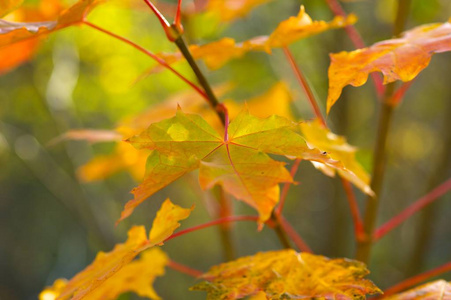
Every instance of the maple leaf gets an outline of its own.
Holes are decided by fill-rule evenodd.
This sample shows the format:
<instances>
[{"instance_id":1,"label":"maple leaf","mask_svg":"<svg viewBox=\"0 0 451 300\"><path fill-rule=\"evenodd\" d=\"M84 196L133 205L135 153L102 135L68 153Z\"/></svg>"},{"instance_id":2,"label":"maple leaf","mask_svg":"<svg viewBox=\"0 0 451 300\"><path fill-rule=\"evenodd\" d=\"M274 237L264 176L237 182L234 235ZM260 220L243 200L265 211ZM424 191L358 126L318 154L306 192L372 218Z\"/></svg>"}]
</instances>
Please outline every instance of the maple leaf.
<instances>
[{"instance_id":1,"label":"maple leaf","mask_svg":"<svg viewBox=\"0 0 451 300\"><path fill-rule=\"evenodd\" d=\"M189 48L194 59L203 59L210 69L217 69L223 66L227 62L232 59L241 57L249 51L264 51L270 53L272 48L277 48L286 46L301 39L323 32L330 29L341 28L352 24L356 22L356 17L351 14L346 19L340 16L335 17L332 21L328 23L324 21L313 21L306 12L302 5L298 16L282 21L270 36L261 36L239 43L231 38L224 38L214 42L199 46L192 44ZM183 58L180 53L163 53L158 55L170 64Z\"/></svg>"},{"instance_id":2,"label":"maple leaf","mask_svg":"<svg viewBox=\"0 0 451 300\"><path fill-rule=\"evenodd\" d=\"M18 42L13 44L0 47L0 57L3 57L0 61L0 74L7 72L26 61L30 60L40 44L40 38L35 38ZM59 1L55 0L42 0L38 6L26 7L22 7L17 10L15 10L13 14L7 16L9 20L17 22L32 21L40 21L51 20L57 17L61 9L61 5ZM2 30L0 29L0 35Z\"/></svg>"},{"instance_id":3,"label":"maple leaf","mask_svg":"<svg viewBox=\"0 0 451 300\"><path fill-rule=\"evenodd\" d=\"M138 115L127 118L121 121L116 129L124 138L128 138L141 132L147 128L151 123L157 122L174 115L174 111L178 104L182 105L188 112L196 112L202 115L206 121L219 131L223 127L216 115L201 97L196 93L191 91L177 94L160 104L155 105ZM146 160L149 154L149 151L138 150L127 143L121 141L116 144L115 148L111 154L97 156L77 170L80 179L87 182L104 179L120 171L126 170L137 180L141 181L145 173ZM272 114L276 114L291 119L293 118L290 107L292 99L286 84L279 82L270 88L267 92L246 101L246 105L253 114L260 117L267 117ZM114 131L105 135L97 131L71 131L59 138L83 138L89 141L94 142L115 137ZM233 118L243 109L243 106L230 99L224 101L229 111L230 116ZM215 87L215 94L220 95L230 88L226 86Z\"/></svg>"},{"instance_id":4,"label":"maple leaf","mask_svg":"<svg viewBox=\"0 0 451 300\"><path fill-rule=\"evenodd\" d=\"M342 52L334 54L330 54L331 62L328 73L329 79L329 89L327 101L327 113L331 108L340 96L343 88L347 85L351 85L357 87L363 85L367 81L369 73L378 71L383 73L385 84L399 80L406 82L415 78L423 69L427 67L433 54L451 50L451 22L429 24L417 27L403 33L401 37L380 42L373 45L367 48L360 49L350 52Z\"/></svg>"},{"instance_id":5,"label":"maple leaf","mask_svg":"<svg viewBox=\"0 0 451 300\"><path fill-rule=\"evenodd\" d=\"M179 108L175 117L150 125L147 130L128 140L138 149L145 149L154 150L147 160L147 171L144 181L136 188L131 191L135 197L126 204L121 214L120 221L129 216L137 206L154 193L188 172L199 169L199 181L202 188L207 189L217 184L222 185L224 190L253 207L259 212L261 222L266 221L279 198L279 182L292 182L292 178L285 168L284 163L273 160L266 153L321 162L336 168L343 168L340 162L332 159L317 149L310 149L301 135L295 132L298 128L296 123L276 115L263 119L253 116L246 110L239 114L230 124L223 137L198 115L185 114Z\"/></svg>"},{"instance_id":6,"label":"maple leaf","mask_svg":"<svg viewBox=\"0 0 451 300\"><path fill-rule=\"evenodd\" d=\"M74 25L80 24L91 10L101 1L97 0L80 0L72 6L60 13L57 20L37 22L13 22L4 20L0 20L0 47L11 45L18 42L44 36L55 31Z\"/></svg>"},{"instance_id":7,"label":"maple leaf","mask_svg":"<svg viewBox=\"0 0 451 300\"><path fill-rule=\"evenodd\" d=\"M344 171L341 169L335 169L321 163L313 162L314 166L320 170L325 174L332 177L338 172L340 176L351 182L365 193L370 195L374 194L369 185L370 181L370 178L368 174L358 162L355 157L356 148L348 144L347 143L345 138L334 134L323 125L319 120L317 120L310 122L304 122L300 124L301 130L307 142L314 147L326 152L333 159L340 161L348 172Z\"/></svg>"},{"instance_id":8,"label":"maple leaf","mask_svg":"<svg viewBox=\"0 0 451 300\"><path fill-rule=\"evenodd\" d=\"M107 253L99 252L93 262L81 272L76 275L61 288L62 282L58 282L57 288L49 290L54 294L59 293L56 299L80 299L87 296L91 296L101 285L108 284L109 278L113 279L112 285L115 285L116 280L126 280L131 278L130 270L124 274L120 275L124 268L128 264L141 252L154 246L160 244L172 234L174 230L180 226L179 221L188 217L193 208L189 209L185 209L173 204L168 198L162 205L154 221L149 236L149 240L146 236L146 231L144 226L134 226L128 232L128 238L125 243L116 245L113 250ZM134 278L138 290L143 282L137 278ZM107 287L100 290L99 295L109 292ZM120 276L115 279L110 278L116 274ZM123 284L124 288L129 288L129 285ZM149 261L148 257L144 257L145 262ZM135 269L132 264L131 270Z\"/></svg>"},{"instance_id":9,"label":"maple leaf","mask_svg":"<svg viewBox=\"0 0 451 300\"><path fill-rule=\"evenodd\" d=\"M227 22L242 17L246 15L253 9L257 6L272 0L210 0L207 5L207 10L216 14L219 15L222 22Z\"/></svg>"},{"instance_id":10,"label":"maple leaf","mask_svg":"<svg viewBox=\"0 0 451 300\"><path fill-rule=\"evenodd\" d=\"M207 299L216 299L220 300L231 299L238 299L253 295L265 293L268 299L311 299L315 298L328 299L365 299L366 294L382 293L371 281L362 278L370 273L362 262L346 259L330 259L326 257L307 253L298 253L291 249L289 250L271 251L237 259L237 260L212 267L209 272L201 276L208 281L193 286L190 290L207 291Z\"/></svg>"},{"instance_id":11,"label":"maple leaf","mask_svg":"<svg viewBox=\"0 0 451 300\"><path fill-rule=\"evenodd\" d=\"M451 299L451 282L447 282L444 280L437 280L420 286L409 290L402 293L398 294L388 297L384 297L383 299L390 300L417 300L440 299Z\"/></svg>"}]
</instances>

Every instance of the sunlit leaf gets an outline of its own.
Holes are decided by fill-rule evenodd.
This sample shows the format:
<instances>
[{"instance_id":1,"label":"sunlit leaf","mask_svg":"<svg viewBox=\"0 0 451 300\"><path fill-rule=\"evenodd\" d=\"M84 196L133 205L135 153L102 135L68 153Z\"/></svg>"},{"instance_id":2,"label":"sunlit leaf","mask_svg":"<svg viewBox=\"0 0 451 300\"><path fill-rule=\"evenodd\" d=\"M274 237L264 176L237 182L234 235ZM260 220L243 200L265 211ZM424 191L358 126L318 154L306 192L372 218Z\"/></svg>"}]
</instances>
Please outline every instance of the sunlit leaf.
<instances>
[{"instance_id":1,"label":"sunlit leaf","mask_svg":"<svg viewBox=\"0 0 451 300\"><path fill-rule=\"evenodd\" d=\"M348 172L346 172L340 169L335 169L323 164L314 162L315 167L323 171L327 175L334 175L336 171L344 178L351 182L368 195L374 195L369 185L370 181L370 178L368 174L362 167L355 158L356 148L348 144L345 138L334 134L324 127L319 120L316 120L311 122L304 122L300 124L301 130L308 143L314 147L326 152L333 159L340 161Z\"/></svg>"},{"instance_id":2,"label":"sunlit leaf","mask_svg":"<svg viewBox=\"0 0 451 300\"><path fill-rule=\"evenodd\" d=\"M284 163L273 160L266 153L286 156L321 162L335 168L343 168L340 162L332 159L318 150L309 148L302 136L296 133L298 124L282 117L274 116L263 119L253 116L246 110L239 114L229 125L226 137L222 136L198 115L186 114L179 109L175 117L153 124L145 131L129 140L137 149L148 149L153 151L148 160L146 176L142 184L133 190L134 198L127 203L121 215L120 221L129 216L137 206L154 193L188 172L200 168L199 181L202 188L208 189L217 184L222 185L224 190L253 207L259 212L261 222L266 221L279 198L279 188L278 183L292 181L291 176L285 168Z\"/></svg>"},{"instance_id":3,"label":"sunlit leaf","mask_svg":"<svg viewBox=\"0 0 451 300\"><path fill-rule=\"evenodd\" d=\"M451 299L451 283L444 280L438 280L420 286L409 290L399 294L394 295L390 297L382 298L388 300L416 300L443 299L443 300L447 299Z\"/></svg>"},{"instance_id":4,"label":"sunlit leaf","mask_svg":"<svg viewBox=\"0 0 451 300\"><path fill-rule=\"evenodd\" d=\"M0 61L0 74L7 72L26 61L30 60L37 49L38 49L40 42L40 38L35 38L0 47L0 57L2 58ZM56 19L59 13L62 9L61 3L57 0L42 0L37 6L21 7L12 14L7 16L9 21L22 22L46 21ZM2 32L4 28L0 28L0 32Z\"/></svg>"},{"instance_id":5,"label":"sunlit leaf","mask_svg":"<svg viewBox=\"0 0 451 300\"><path fill-rule=\"evenodd\" d=\"M215 266L202 276L206 281L196 285L190 289L208 292L207 299L223 300L228 299L238 299L257 294L264 292L269 299L365 299L365 295L380 293L382 292L370 281L364 278L369 272L363 263L347 259L331 259L321 256L304 253L298 253L292 250L282 250L263 253L241 258L234 261Z\"/></svg>"},{"instance_id":6,"label":"sunlit leaf","mask_svg":"<svg viewBox=\"0 0 451 300\"><path fill-rule=\"evenodd\" d=\"M22 4L23 0L3 0L1 1L0 2L0 17L1 17L20 6Z\"/></svg>"},{"instance_id":7,"label":"sunlit leaf","mask_svg":"<svg viewBox=\"0 0 451 300\"><path fill-rule=\"evenodd\" d=\"M90 299L108 299L113 298L123 292L139 290L144 293L139 295L149 297L154 299L158 298L150 285L155 276L161 275L163 273L162 269L167 262L166 256L160 252L151 252L132 264L129 264L138 254L147 249L161 243L172 234L175 229L179 227L179 221L188 217L192 209L185 209L173 204L167 199L158 212L152 226L151 232L158 232L155 242L147 238L144 226L135 226L130 229L128 233L128 238L126 242L122 244L117 244L111 252L99 252L94 260L91 264L65 284L63 281L57 281L53 288L47 288L40 295L56 295L58 299L80 299L86 297L90 297ZM141 264L155 263L154 270L149 270ZM164 223L161 219L161 215L166 216L172 216L164 218ZM144 285L149 286L143 290L140 289ZM122 281L122 285L117 283Z\"/></svg>"},{"instance_id":8,"label":"sunlit leaf","mask_svg":"<svg viewBox=\"0 0 451 300\"><path fill-rule=\"evenodd\" d=\"M195 45L190 45L190 51L195 59L202 59L210 69L217 69L223 66L227 62L232 59L241 57L249 51L265 51L270 53L272 48L277 48L286 46L301 39L323 32L330 29L341 28L356 22L356 16L350 15L345 19L342 17L335 17L331 22L319 21L313 21L306 13L302 5L298 16L290 18L281 22L274 32L269 36L261 36L239 43L231 38L226 38L207 44L199 46ZM173 63L183 58L179 53L170 54L163 53L159 55L169 63Z\"/></svg>"},{"instance_id":9,"label":"sunlit leaf","mask_svg":"<svg viewBox=\"0 0 451 300\"><path fill-rule=\"evenodd\" d=\"M423 69L427 67L433 54L451 50L451 23L447 22L420 26L405 32L400 38L392 39L377 43L367 48L360 49L350 52L342 52L330 55L331 60L331 64L329 68L329 92L327 100L327 111L329 112L331 108L340 96L343 88L347 85L360 86L367 82L368 76L371 72L382 72L385 84L398 80L406 82L415 78Z\"/></svg>"},{"instance_id":10,"label":"sunlit leaf","mask_svg":"<svg viewBox=\"0 0 451 300\"><path fill-rule=\"evenodd\" d=\"M217 14L223 22L231 21L238 18L246 16L249 12L257 6L272 0L211 0L208 2L207 9L209 12L213 12Z\"/></svg>"},{"instance_id":11,"label":"sunlit leaf","mask_svg":"<svg viewBox=\"0 0 451 300\"><path fill-rule=\"evenodd\" d=\"M80 0L74 4L74 5L60 13L57 20L37 22L15 22L3 20L0 20L0 47L10 45L21 41L44 36L57 30L65 28L72 25L76 25L82 22L91 9L93 9L101 1L97 0Z\"/></svg>"}]
</instances>

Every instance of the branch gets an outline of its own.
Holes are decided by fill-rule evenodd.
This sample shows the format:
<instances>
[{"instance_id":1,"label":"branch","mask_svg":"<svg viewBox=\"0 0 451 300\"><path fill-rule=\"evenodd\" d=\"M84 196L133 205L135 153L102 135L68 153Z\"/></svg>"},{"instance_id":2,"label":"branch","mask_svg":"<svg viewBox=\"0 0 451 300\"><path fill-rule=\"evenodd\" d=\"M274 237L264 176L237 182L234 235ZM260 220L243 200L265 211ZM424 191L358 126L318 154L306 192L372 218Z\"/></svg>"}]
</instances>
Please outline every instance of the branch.
<instances>
[{"instance_id":1,"label":"branch","mask_svg":"<svg viewBox=\"0 0 451 300\"><path fill-rule=\"evenodd\" d=\"M443 195L451 189L451 178L436 188L426 195L421 198L417 200L399 214L391 219L381 226L376 230L373 237L373 241L377 241L399 225L411 216L438 198Z\"/></svg>"},{"instance_id":2,"label":"branch","mask_svg":"<svg viewBox=\"0 0 451 300\"><path fill-rule=\"evenodd\" d=\"M446 272L451 271L451 262L448 262L443 265L415 276L414 276L403 281L384 291L384 293L383 297L385 298L390 295L397 293L413 286L426 280L430 278ZM380 299L382 298L378 298L376 299Z\"/></svg>"},{"instance_id":3,"label":"branch","mask_svg":"<svg viewBox=\"0 0 451 300\"><path fill-rule=\"evenodd\" d=\"M207 98L207 96L204 91L203 91L195 84L189 80L184 76L174 69L169 65L162 59L153 53L147 50L141 46L127 39L109 31L91 23L88 21L83 21L83 25L84 24L96 30L106 34L127 44L133 47L139 51L150 57L162 66L169 70L181 79L199 93L202 97Z\"/></svg>"},{"instance_id":4,"label":"branch","mask_svg":"<svg viewBox=\"0 0 451 300\"><path fill-rule=\"evenodd\" d=\"M281 215L286 199L290 186L291 186L291 182L286 182L288 183L285 183L282 190L280 199L278 207L275 210L275 214L279 216ZM293 164L292 169L291 167L290 174L293 179L298 169L301 159L296 159Z\"/></svg>"},{"instance_id":5,"label":"branch","mask_svg":"<svg viewBox=\"0 0 451 300\"><path fill-rule=\"evenodd\" d=\"M362 219L360 214L356 199L354 192L353 194L352 186L349 181L345 180L346 179L341 178L342 184L346 193L348 202L350 208L353 221L354 227L355 236L358 241L360 240L364 240L365 238L365 232L364 232Z\"/></svg>"},{"instance_id":6,"label":"branch","mask_svg":"<svg viewBox=\"0 0 451 300\"><path fill-rule=\"evenodd\" d=\"M309 253L314 253L311 249L301 237L288 222L283 216L280 216L280 223L281 225L287 233L298 248L301 251Z\"/></svg>"}]
</instances>

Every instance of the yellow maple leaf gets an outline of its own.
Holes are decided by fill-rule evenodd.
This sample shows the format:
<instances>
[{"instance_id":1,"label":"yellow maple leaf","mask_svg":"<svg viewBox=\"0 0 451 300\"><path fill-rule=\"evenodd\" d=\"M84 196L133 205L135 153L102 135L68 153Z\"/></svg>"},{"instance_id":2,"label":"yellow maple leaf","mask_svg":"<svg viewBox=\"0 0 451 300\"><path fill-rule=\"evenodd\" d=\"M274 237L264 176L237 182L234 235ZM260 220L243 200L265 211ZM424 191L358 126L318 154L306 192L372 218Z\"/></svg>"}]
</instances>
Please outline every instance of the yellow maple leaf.
<instances>
[{"instance_id":1,"label":"yellow maple leaf","mask_svg":"<svg viewBox=\"0 0 451 300\"><path fill-rule=\"evenodd\" d=\"M370 177L368 174L358 162L355 157L356 148L348 144L345 138L334 134L329 130L323 126L319 119L311 122L304 122L300 124L301 130L307 142L314 147L326 152L331 158L340 161L348 172L346 172L341 169L334 169L324 164L316 162L313 162L314 166L321 170L325 174L329 176L334 176L337 171L340 176L351 182L366 194L372 195L374 194L369 185L370 181Z\"/></svg>"},{"instance_id":2,"label":"yellow maple leaf","mask_svg":"<svg viewBox=\"0 0 451 300\"><path fill-rule=\"evenodd\" d=\"M0 3L0 17L1 17L7 14L22 4L23 0L2 0Z\"/></svg>"},{"instance_id":3,"label":"yellow maple leaf","mask_svg":"<svg viewBox=\"0 0 451 300\"><path fill-rule=\"evenodd\" d=\"M446 22L419 26L405 32L401 37L380 42L373 45L367 48L360 49L350 52L342 52L334 54L330 54L331 62L328 73L329 79L329 89L327 101L327 113L331 108L340 96L343 88L347 85L351 85L357 87L366 83L368 76L371 72L382 72L384 79L384 84L399 80L406 82L415 78L423 69L427 67L433 54L447 51L451 51L451 22Z\"/></svg>"},{"instance_id":4,"label":"yellow maple leaf","mask_svg":"<svg viewBox=\"0 0 451 300\"><path fill-rule=\"evenodd\" d=\"M382 293L372 282L364 278L369 272L363 263L347 259L330 259L326 257L307 253L298 253L293 250L280 250L261 253L251 256L240 258L234 261L215 266L202 276L206 281L196 285L190 289L208 292L207 299L223 300L239 299L247 296L258 295L259 299L264 299L262 293L269 299L364 299L366 294Z\"/></svg>"},{"instance_id":5,"label":"yellow maple leaf","mask_svg":"<svg viewBox=\"0 0 451 300\"><path fill-rule=\"evenodd\" d=\"M172 234L174 230L180 226L179 221L188 217L193 208L189 209L185 209L173 204L167 199L158 212L157 217L153 223L151 232L159 232L154 242L146 237L146 231L144 226L135 226L130 229L128 233L128 238L125 243L116 245L113 250L107 253L103 252L99 252L92 263L66 283L62 281L57 281L54 286L56 288L47 288L41 293L42 297L50 297L52 295L56 295L56 299L79 299L93 296L91 299L105 299L102 297L98 298L92 295L112 295L131 290L131 285L134 286L133 290L140 289L144 281L137 278L139 274L136 274L136 279L132 273L138 268L133 264L127 268L123 274L119 275L139 253L156 245L161 243ZM128 281L131 277L134 281L130 285L123 282L123 291L107 287L110 285L118 285L116 281ZM145 290L147 295L157 298L152 288ZM141 262L146 263L153 259L145 255ZM170 215L172 218L164 218L164 223L158 215ZM163 265L168 261L163 259L158 265ZM100 286L104 286L103 288L99 290ZM139 273L143 276L146 274ZM117 274L119 276L114 279ZM48 300L44 298L40 300Z\"/></svg>"}]
</instances>

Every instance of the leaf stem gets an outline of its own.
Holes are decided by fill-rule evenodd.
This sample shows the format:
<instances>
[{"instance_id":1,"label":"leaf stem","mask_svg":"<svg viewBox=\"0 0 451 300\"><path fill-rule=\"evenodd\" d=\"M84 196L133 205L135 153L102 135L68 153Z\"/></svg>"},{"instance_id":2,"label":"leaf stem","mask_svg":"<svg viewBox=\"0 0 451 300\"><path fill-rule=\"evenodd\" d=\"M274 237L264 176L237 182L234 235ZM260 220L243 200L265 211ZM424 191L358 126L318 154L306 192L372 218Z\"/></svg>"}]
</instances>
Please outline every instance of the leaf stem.
<instances>
[{"instance_id":1,"label":"leaf stem","mask_svg":"<svg viewBox=\"0 0 451 300\"><path fill-rule=\"evenodd\" d=\"M200 276L204 273L200 271L187 266L176 262L170 259L167 265L168 267L181 273L183 273L195 278L201 277Z\"/></svg>"},{"instance_id":2,"label":"leaf stem","mask_svg":"<svg viewBox=\"0 0 451 300\"><path fill-rule=\"evenodd\" d=\"M357 49L363 48L367 47L359 33L353 25L349 25L344 28L349 37L352 42ZM340 3L336 0L326 0L327 3L330 9L336 16L340 16L346 19L347 15L345 12ZM381 98L384 94L385 88L383 84L382 80L379 74L372 72L371 75L377 94Z\"/></svg>"},{"instance_id":3,"label":"leaf stem","mask_svg":"<svg viewBox=\"0 0 451 300\"><path fill-rule=\"evenodd\" d=\"M177 46L191 67L197 78L200 84L203 88L207 96L207 100L212 108L214 109L223 123L225 123L225 117L223 111L218 108L219 102L216 97L210 85L202 72L192 56L182 36L181 36L174 41Z\"/></svg>"},{"instance_id":4,"label":"leaf stem","mask_svg":"<svg viewBox=\"0 0 451 300\"><path fill-rule=\"evenodd\" d=\"M273 222L273 226L272 227L277 235L282 245L285 249L291 249L292 247L288 238L286 229L282 224L282 216L276 215L274 211L273 211L269 220Z\"/></svg>"},{"instance_id":5,"label":"leaf stem","mask_svg":"<svg viewBox=\"0 0 451 300\"><path fill-rule=\"evenodd\" d=\"M280 199L279 204L275 210L275 214L279 216L281 215L286 199L287 195L291 185L291 182L286 182L288 183L285 183L282 190ZM298 169L300 163L302 159L296 159L294 162L292 168L291 166L290 174L293 179Z\"/></svg>"},{"instance_id":6,"label":"leaf stem","mask_svg":"<svg viewBox=\"0 0 451 300\"><path fill-rule=\"evenodd\" d=\"M448 262L443 265L433 269L417 275L409 278L395 285L384 291L384 295L383 296L384 298L404 290L422 282L430 278L446 272L451 271L451 262Z\"/></svg>"},{"instance_id":7,"label":"leaf stem","mask_svg":"<svg viewBox=\"0 0 451 300\"><path fill-rule=\"evenodd\" d=\"M280 223L283 228L290 238L298 248L301 251L309 253L314 253L311 249L307 244L295 230L287 220L282 216L280 216Z\"/></svg>"},{"instance_id":8,"label":"leaf stem","mask_svg":"<svg viewBox=\"0 0 451 300\"><path fill-rule=\"evenodd\" d=\"M325 128L328 128L327 124L319 108L317 100L312 91L308 82L302 72L300 67L296 63L294 58L291 52L288 47L283 47L284 52L285 56L289 62L291 67L297 78L299 83L303 89L315 115L320 121ZM355 196L352 189L351 184L347 181L342 179L342 184L346 193L347 199L350 206L352 216L354 225L354 229L357 240L362 239L364 235L363 227ZM285 201L286 194L291 184L292 183L286 183L282 191L281 202L276 211L280 215L282 209ZM290 172L292 177L294 177L298 167L295 162Z\"/></svg>"},{"instance_id":9,"label":"leaf stem","mask_svg":"<svg viewBox=\"0 0 451 300\"><path fill-rule=\"evenodd\" d=\"M358 241L357 245L356 258L368 265L371 252L373 233L375 229L384 176L386 155L386 147L388 134L391 123L394 110L395 107L391 101L395 91L396 81L386 86L384 97L381 102L381 108L379 116L377 137L374 151L373 166L373 172L372 176L371 187L376 195L367 197L367 204L364 219L364 229L367 238L362 241ZM394 35L397 36L403 31L405 21L405 17L408 13L407 9L409 8L409 4L403 4L403 2L409 2L412 0L399 0L399 2L394 29ZM398 21L402 18L403 22Z\"/></svg>"},{"instance_id":10,"label":"leaf stem","mask_svg":"<svg viewBox=\"0 0 451 300\"><path fill-rule=\"evenodd\" d=\"M170 23L167 20L155 6L155 5L148 0L144 0L144 1L149 7L153 12L160 22L161 26L166 30L166 29L171 27Z\"/></svg>"},{"instance_id":11,"label":"leaf stem","mask_svg":"<svg viewBox=\"0 0 451 300\"><path fill-rule=\"evenodd\" d=\"M231 216L223 218L222 218L215 220L189 228L180 231L173 234L167 238L164 242L168 241L179 236L192 232L206 228L217 225L231 222L244 221L258 221L259 218L256 216Z\"/></svg>"},{"instance_id":12,"label":"leaf stem","mask_svg":"<svg viewBox=\"0 0 451 300\"><path fill-rule=\"evenodd\" d=\"M308 101L314 112L316 117L318 118L325 127L327 127L325 120L320 110L311 88L301 70L297 65L291 52L288 47L284 45L283 50L286 57L289 62L292 69L295 74L298 81L300 85L303 89L307 97Z\"/></svg>"},{"instance_id":13,"label":"leaf stem","mask_svg":"<svg viewBox=\"0 0 451 300\"><path fill-rule=\"evenodd\" d=\"M356 198L354 192L353 194L352 186L349 181L345 180L346 179L341 178L341 181L347 196L348 203L351 211L351 215L353 220L355 236L357 241L360 241L365 239L365 233L363 228L363 224L360 212L358 207Z\"/></svg>"},{"instance_id":14,"label":"leaf stem","mask_svg":"<svg viewBox=\"0 0 451 300\"><path fill-rule=\"evenodd\" d=\"M208 98L205 92L192 82L169 65L162 59L157 56L153 53L147 50L141 46L123 37L118 35L87 21L83 21L83 25L84 24L96 30L108 35L125 43L133 47L144 54L150 57L162 66L169 70L181 79L190 86L196 91L204 98Z\"/></svg>"},{"instance_id":15,"label":"leaf stem","mask_svg":"<svg viewBox=\"0 0 451 300\"><path fill-rule=\"evenodd\" d=\"M375 232L373 237L373 241L377 241L384 236L393 229L399 225L411 216L429 204L443 195L451 189L451 178L436 188L426 195L417 200L397 215L378 228Z\"/></svg>"}]
</instances>

